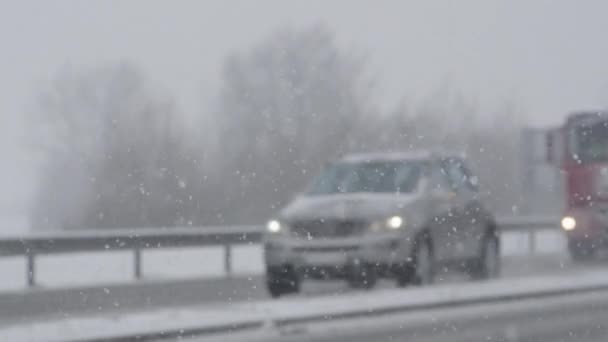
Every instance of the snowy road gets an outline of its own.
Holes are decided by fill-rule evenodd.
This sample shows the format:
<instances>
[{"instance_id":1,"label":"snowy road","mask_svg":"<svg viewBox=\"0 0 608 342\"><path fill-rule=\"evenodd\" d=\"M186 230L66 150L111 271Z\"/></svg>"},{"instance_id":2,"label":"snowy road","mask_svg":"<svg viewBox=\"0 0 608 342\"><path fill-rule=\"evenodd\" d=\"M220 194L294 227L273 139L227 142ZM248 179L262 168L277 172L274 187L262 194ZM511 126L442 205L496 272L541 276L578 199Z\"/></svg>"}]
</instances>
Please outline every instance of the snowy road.
<instances>
[{"instance_id":1,"label":"snowy road","mask_svg":"<svg viewBox=\"0 0 608 342\"><path fill-rule=\"evenodd\" d=\"M0 326L45 320L78 317L82 315L90 316L196 305L207 303L223 304L268 299L262 274L262 256L260 246L245 246L234 249L233 275L227 278L221 269L222 250L217 248L198 250L152 251L144 260L145 281L136 282L115 282L121 277L128 279L130 255L119 252L96 256L72 255L48 256L40 260L40 276L43 287L25 290L0 292ZM558 274L572 271L574 267L565 253L563 237L558 231L539 232L537 248L538 255L527 255L527 237L523 234L504 235L503 262L503 278L514 278L542 274ZM326 294L337 295L352 291L341 281L327 283L309 282L304 284L300 297L313 297ZM444 282L465 282L467 278L458 274L448 273L439 275ZM8 265L2 274L15 275L23 268ZM391 288L395 286L392 281L381 281L377 288ZM576 269L602 267L597 265L576 266ZM78 287L64 287L66 284L83 284ZM15 280L9 276L3 282ZM25 279L20 274L17 279Z\"/></svg>"},{"instance_id":2,"label":"snowy road","mask_svg":"<svg viewBox=\"0 0 608 342\"><path fill-rule=\"evenodd\" d=\"M452 340L459 341L485 341L489 336L494 341L518 341L518 337L527 336L523 341L545 341L549 336L559 338L570 333L582 339L581 333L596 337L604 333L603 327L608 300L601 298L608 296L608 276L604 268L569 268L560 274L539 274L472 283L446 283L421 288L389 289L367 292L352 292L342 295L294 296L280 300L263 299L249 302L208 304L139 312L125 312L91 316L79 315L74 317L11 325L0 327L0 336L9 341L132 341L139 337L149 340L204 336L212 341L217 333L222 334L220 341L271 341L275 340L366 341L398 339L430 341Z\"/></svg>"},{"instance_id":3,"label":"snowy road","mask_svg":"<svg viewBox=\"0 0 608 342\"><path fill-rule=\"evenodd\" d=\"M110 286L106 287L74 290L62 289L27 292L21 296L7 295L0 295L0 323L9 324L38 320L43 320L49 317L71 317L85 314L92 315L114 312L140 310L148 310L156 308L212 303L243 302L268 298L261 276L225 278L170 282L152 282L143 284ZM508 278L525 277L530 275L567 273L577 269L593 269L603 267L602 263L582 266L572 265L567 255L560 254L531 257L508 257L504 259L503 277ZM325 283L311 282L304 284L302 296L312 297L325 294L338 294L352 291L342 282ZM449 272L443 277L445 282L460 282L467 281L467 277ZM379 284L378 288L394 288L394 282L384 281Z\"/></svg>"},{"instance_id":4,"label":"snowy road","mask_svg":"<svg viewBox=\"0 0 608 342\"><path fill-rule=\"evenodd\" d=\"M435 309L405 314L364 318L335 322L296 326L275 330L269 330L256 333L236 333L231 336L198 338L191 339L191 341L209 342L264 341L298 342L303 341L330 342L387 342L391 341L448 342L492 341L497 342L552 342L556 341L599 342L608 340L608 291L599 291L592 293L570 295L541 299L531 299L498 304L487 304L448 309Z\"/></svg>"}]
</instances>

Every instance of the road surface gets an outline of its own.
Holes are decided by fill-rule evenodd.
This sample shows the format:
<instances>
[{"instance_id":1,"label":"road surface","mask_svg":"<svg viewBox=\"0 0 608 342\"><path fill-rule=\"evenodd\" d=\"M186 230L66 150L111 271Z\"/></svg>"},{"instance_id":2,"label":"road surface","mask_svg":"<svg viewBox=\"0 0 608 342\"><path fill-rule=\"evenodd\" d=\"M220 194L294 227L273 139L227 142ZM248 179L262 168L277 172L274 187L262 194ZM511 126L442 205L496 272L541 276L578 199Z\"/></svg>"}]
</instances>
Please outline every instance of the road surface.
<instances>
[{"instance_id":1,"label":"road surface","mask_svg":"<svg viewBox=\"0 0 608 342\"><path fill-rule=\"evenodd\" d=\"M79 315L92 315L111 312L149 310L164 307L195 305L203 303L241 302L268 299L262 275L249 277L185 280L166 282L149 282L101 287L78 289L31 290L20 293L10 293L0 294L0 325L9 324L60 317L69 317ZM555 255L551 256L504 258L503 276L508 278L542 274L553 274L571 271L575 268L586 267L603 267L603 265L572 265L567 255ZM304 284L302 296L314 296L322 294L339 294L351 291L344 282L312 282ZM448 282L456 282L467 281L466 277L448 272L441 276ZM378 287L387 288L395 286L393 281L381 281Z\"/></svg>"},{"instance_id":2,"label":"road surface","mask_svg":"<svg viewBox=\"0 0 608 342\"><path fill-rule=\"evenodd\" d=\"M302 342L306 341L323 342L382 342L405 341L428 342L565 342L569 341L586 342L608 341L608 291L571 295L540 299L533 299L447 309L438 309L421 311L404 314L379 316L334 322L276 328L254 333L236 333L229 336L208 336L204 338L191 338L192 342L230 342L243 341L252 342L265 341Z\"/></svg>"}]
</instances>

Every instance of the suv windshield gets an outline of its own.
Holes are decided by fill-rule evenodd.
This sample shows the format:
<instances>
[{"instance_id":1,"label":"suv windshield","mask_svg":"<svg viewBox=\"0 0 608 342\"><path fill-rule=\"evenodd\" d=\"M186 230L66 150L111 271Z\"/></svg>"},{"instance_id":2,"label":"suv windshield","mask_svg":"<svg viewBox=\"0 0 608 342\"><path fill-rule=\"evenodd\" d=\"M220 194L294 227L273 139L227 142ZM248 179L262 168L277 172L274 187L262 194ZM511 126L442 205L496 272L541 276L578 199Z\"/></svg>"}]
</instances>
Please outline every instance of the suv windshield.
<instances>
[{"instance_id":1,"label":"suv windshield","mask_svg":"<svg viewBox=\"0 0 608 342\"><path fill-rule=\"evenodd\" d=\"M375 161L371 162L351 163L346 162L333 164L323 171L321 175L315 180L307 193L309 195L316 195L342 193L370 192L375 193L408 193L416 190L421 171L421 163L416 161Z\"/></svg>"},{"instance_id":2,"label":"suv windshield","mask_svg":"<svg viewBox=\"0 0 608 342\"><path fill-rule=\"evenodd\" d=\"M578 145L576 150L578 157L583 163L592 162L600 162L608 160L608 122L603 122L592 125L583 126L576 129L576 133Z\"/></svg>"}]
</instances>

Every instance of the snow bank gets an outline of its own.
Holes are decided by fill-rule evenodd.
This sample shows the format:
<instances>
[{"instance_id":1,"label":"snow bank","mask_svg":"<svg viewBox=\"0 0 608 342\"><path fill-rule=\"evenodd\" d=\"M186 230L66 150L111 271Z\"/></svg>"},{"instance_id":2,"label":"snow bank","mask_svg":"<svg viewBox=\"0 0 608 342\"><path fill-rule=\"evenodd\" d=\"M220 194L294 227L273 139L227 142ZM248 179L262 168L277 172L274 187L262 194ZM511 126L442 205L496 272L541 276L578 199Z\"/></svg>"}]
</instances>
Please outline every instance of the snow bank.
<instances>
[{"instance_id":1,"label":"snow bank","mask_svg":"<svg viewBox=\"0 0 608 342\"><path fill-rule=\"evenodd\" d=\"M245 328L255 328L262 325L258 313L244 311L239 308L225 306L202 309L171 309L152 312L110 315L103 317L81 318L63 320L0 328L0 335L4 340L16 342L53 341L81 341L91 339L109 339L127 336L156 335L158 336L178 335L188 331L209 332L238 330Z\"/></svg>"}]
</instances>

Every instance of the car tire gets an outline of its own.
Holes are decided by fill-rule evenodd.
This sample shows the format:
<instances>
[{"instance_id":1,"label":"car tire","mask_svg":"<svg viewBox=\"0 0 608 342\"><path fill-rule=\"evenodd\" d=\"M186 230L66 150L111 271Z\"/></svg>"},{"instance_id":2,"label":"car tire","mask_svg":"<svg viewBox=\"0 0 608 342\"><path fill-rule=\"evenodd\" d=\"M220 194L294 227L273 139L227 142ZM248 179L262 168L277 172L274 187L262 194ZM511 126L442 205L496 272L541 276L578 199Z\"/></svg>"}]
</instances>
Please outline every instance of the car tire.
<instances>
[{"instance_id":1,"label":"car tire","mask_svg":"<svg viewBox=\"0 0 608 342\"><path fill-rule=\"evenodd\" d=\"M350 268L347 280L348 284L351 288L360 289L366 289L368 290L374 288L377 282L378 278L377 271L373 264L364 263L359 265L354 265Z\"/></svg>"},{"instance_id":2,"label":"car tire","mask_svg":"<svg viewBox=\"0 0 608 342\"><path fill-rule=\"evenodd\" d=\"M480 249L479 256L474 260L472 262L469 268L469 274L473 279L480 280L498 278L500 274L500 267L501 263L499 238L494 234L488 234L483 237Z\"/></svg>"},{"instance_id":3,"label":"car tire","mask_svg":"<svg viewBox=\"0 0 608 342\"><path fill-rule=\"evenodd\" d=\"M431 242L427 239L422 239L416 244L413 255L413 268L411 278L413 284L420 286L428 285L433 283L435 279L435 264L432 246Z\"/></svg>"},{"instance_id":4,"label":"car tire","mask_svg":"<svg viewBox=\"0 0 608 342\"><path fill-rule=\"evenodd\" d=\"M408 262L401 264L397 265L394 270L394 274L396 282L397 287L405 287L410 285L414 283L415 267L412 262Z\"/></svg>"},{"instance_id":5,"label":"car tire","mask_svg":"<svg viewBox=\"0 0 608 342\"><path fill-rule=\"evenodd\" d=\"M298 293L300 290L300 284L301 282L293 267L287 266L282 266L280 267L275 266L267 268L266 281L268 291L272 298L276 298L287 294Z\"/></svg>"}]
</instances>

